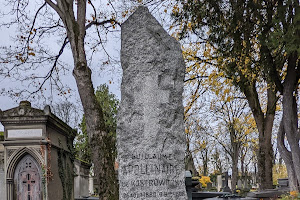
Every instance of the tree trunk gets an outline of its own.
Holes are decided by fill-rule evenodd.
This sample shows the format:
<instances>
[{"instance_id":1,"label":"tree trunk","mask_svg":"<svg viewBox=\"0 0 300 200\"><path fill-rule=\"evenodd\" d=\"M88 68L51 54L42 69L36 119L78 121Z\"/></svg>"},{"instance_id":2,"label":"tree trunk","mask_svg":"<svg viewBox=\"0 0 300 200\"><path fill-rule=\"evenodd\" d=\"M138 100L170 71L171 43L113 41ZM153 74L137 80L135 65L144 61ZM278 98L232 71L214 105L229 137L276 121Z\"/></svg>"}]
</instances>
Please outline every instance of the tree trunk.
<instances>
[{"instance_id":1,"label":"tree trunk","mask_svg":"<svg viewBox=\"0 0 300 200\"><path fill-rule=\"evenodd\" d=\"M232 159L232 174L231 185L231 189L233 193L236 193L236 189L238 174L238 160L237 156L234 155L235 158Z\"/></svg>"},{"instance_id":2,"label":"tree trunk","mask_svg":"<svg viewBox=\"0 0 300 200\"><path fill-rule=\"evenodd\" d=\"M113 199L118 200L118 186L115 172L114 168L114 164L113 153L111 144L114 144L113 138L108 135L105 128L102 109L96 99L93 86L91 79L91 71L87 65L86 59L79 56L79 58L74 58L76 67L74 68L73 73L74 77L75 77L79 93L84 110L86 120L87 132L89 136L90 142L92 149L92 158L94 165L94 171L97 182L99 186L99 199L104 200ZM84 54L83 42L82 40L81 46L72 47L80 50L79 55Z\"/></svg>"},{"instance_id":3,"label":"tree trunk","mask_svg":"<svg viewBox=\"0 0 300 200\"><path fill-rule=\"evenodd\" d=\"M208 176L208 151L205 147L204 151L203 162L203 176Z\"/></svg>"},{"instance_id":4,"label":"tree trunk","mask_svg":"<svg viewBox=\"0 0 300 200\"><path fill-rule=\"evenodd\" d=\"M114 168L114 162L112 152L112 148L111 144L114 144L113 138L108 135L105 128L102 109L96 99L91 79L91 72L87 64L86 60L83 60L75 58L76 66L73 71L73 74L76 80L77 85L79 93L84 110L86 121L87 132L89 136L90 143L92 150L92 158L94 165L94 171L97 182L99 186L99 199L103 200L112 199L117 199L118 193L117 189L118 187L116 176Z\"/></svg>"},{"instance_id":5,"label":"tree trunk","mask_svg":"<svg viewBox=\"0 0 300 200\"><path fill-rule=\"evenodd\" d=\"M262 123L258 122L257 124L260 124L257 126L261 126L265 127L261 129L261 132L259 132L259 145L258 164L258 171L260 188L261 190L273 188L272 172L273 164L273 150L271 140L272 132L272 128L274 119L274 115L268 115L263 121Z\"/></svg>"},{"instance_id":6,"label":"tree trunk","mask_svg":"<svg viewBox=\"0 0 300 200\"><path fill-rule=\"evenodd\" d=\"M247 99L255 120L258 129L259 135L258 163L258 168L259 188L260 190L269 189L273 188L272 174L273 162L273 150L271 141L272 135L272 129L274 120L276 104L277 100L275 88L273 87L268 88L267 93L267 109L266 114L263 113L260 104L256 89L255 83L250 85L244 89L244 93Z\"/></svg>"},{"instance_id":7,"label":"tree trunk","mask_svg":"<svg viewBox=\"0 0 300 200\"><path fill-rule=\"evenodd\" d=\"M99 199L104 200L118 200L118 188L117 179L114 168L114 161L112 153L112 144L114 144L113 138L108 135L105 127L102 109L96 99L91 78L91 71L87 64L86 55L84 45L84 41L86 33L86 29L85 25L86 19L86 7L87 1L85 0L77 1L77 17L74 16L75 10L73 7L75 5L73 0L57 0L57 4L55 4L49 0L45 0L58 14L62 20L66 29L68 39L71 47L74 64L73 76L74 76L84 111L86 122L87 131L92 149L92 158L94 165L94 170L97 182L99 186Z\"/></svg>"},{"instance_id":8,"label":"tree trunk","mask_svg":"<svg viewBox=\"0 0 300 200\"><path fill-rule=\"evenodd\" d=\"M283 121L284 131L287 137L288 142L291 149L292 161L294 168L295 173L299 184L300 182L300 152L299 143L298 120L297 105L296 98L294 92L296 90L299 79L299 63L297 63L298 56L296 52L289 56L288 60L288 64L287 73L284 84L283 93ZM293 171L293 168L289 169Z\"/></svg>"},{"instance_id":9,"label":"tree trunk","mask_svg":"<svg viewBox=\"0 0 300 200\"><path fill-rule=\"evenodd\" d=\"M231 144L232 147L230 157L231 155L232 165L232 171L231 188L232 192L235 193L236 191L237 180L238 174L238 161L240 150L240 141L238 141L237 136L237 131L239 131L234 128L235 126L235 120L233 123L229 125L230 136Z\"/></svg>"},{"instance_id":10,"label":"tree trunk","mask_svg":"<svg viewBox=\"0 0 300 200\"><path fill-rule=\"evenodd\" d=\"M191 171L193 177L194 176L198 176L198 173L195 166L191 151L190 152L189 148L186 149L185 164L185 170L187 170Z\"/></svg>"},{"instance_id":11,"label":"tree trunk","mask_svg":"<svg viewBox=\"0 0 300 200\"><path fill-rule=\"evenodd\" d=\"M241 165L241 179L243 188L246 188L247 186L247 181L246 170L247 172L246 167L248 166L245 166L245 161L246 151L245 153L241 152L241 157L240 161Z\"/></svg>"},{"instance_id":12,"label":"tree trunk","mask_svg":"<svg viewBox=\"0 0 300 200\"><path fill-rule=\"evenodd\" d=\"M287 150L286 146L285 148L284 139L285 135L283 121L282 119L278 132L277 139L278 150L287 168L287 172L288 174L290 191L298 191L297 180L296 174L295 173L293 161L291 152Z\"/></svg>"}]
</instances>

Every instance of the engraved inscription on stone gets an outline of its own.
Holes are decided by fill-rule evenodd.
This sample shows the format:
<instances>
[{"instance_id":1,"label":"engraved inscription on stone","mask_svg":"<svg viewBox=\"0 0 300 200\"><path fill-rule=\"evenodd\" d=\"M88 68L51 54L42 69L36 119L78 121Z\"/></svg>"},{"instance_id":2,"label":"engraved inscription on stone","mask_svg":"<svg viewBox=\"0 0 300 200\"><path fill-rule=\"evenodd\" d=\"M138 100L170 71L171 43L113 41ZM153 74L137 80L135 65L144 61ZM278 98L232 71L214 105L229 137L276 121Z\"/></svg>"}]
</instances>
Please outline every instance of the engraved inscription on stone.
<instances>
[{"instance_id":1,"label":"engraved inscription on stone","mask_svg":"<svg viewBox=\"0 0 300 200\"><path fill-rule=\"evenodd\" d=\"M7 133L7 137L8 139L17 138L27 138L42 137L42 129L20 129L18 130L8 130Z\"/></svg>"},{"instance_id":2,"label":"engraved inscription on stone","mask_svg":"<svg viewBox=\"0 0 300 200\"><path fill-rule=\"evenodd\" d=\"M147 200L186 200L184 160L185 150L185 139L183 121L183 106L182 101L183 85L185 66L180 45L174 38L170 37L167 33L145 7L138 7L136 11L122 25L121 61L123 70L121 90L121 102L118 114L117 141L118 145L119 177L119 184L120 200L146 199Z\"/></svg>"},{"instance_id":3,"label":"engraved inscription on stone","mask_svg":"<svg viewBox=\"0 0 300 200\"><path fill-rule=\"evenodd\" d=\"M0 174L3 170L4 172L4 152L1 152L0 150Z\"/></svg>"},{"instance_id":4,"label":"engraved inscription on stone","mask_svg":"<svg viewBox=\"0 0 300 200\"><path fill-rule=\"evenodd\" d=\"M184 190L179 188L185 188L185 180L178 176L182 171L182 166L172 161L178 162L177 158L173 154L151 153L132 153L134 154L123 155L122 159L125 161L130 161L130 164L124 164L120 166L119 173L124 177L128 177L119 180L120 187L123 191L120 191L121 199L184 199L186 194ZM125 190L131 188L128 192Z\"/></svg>"}]
</instances>

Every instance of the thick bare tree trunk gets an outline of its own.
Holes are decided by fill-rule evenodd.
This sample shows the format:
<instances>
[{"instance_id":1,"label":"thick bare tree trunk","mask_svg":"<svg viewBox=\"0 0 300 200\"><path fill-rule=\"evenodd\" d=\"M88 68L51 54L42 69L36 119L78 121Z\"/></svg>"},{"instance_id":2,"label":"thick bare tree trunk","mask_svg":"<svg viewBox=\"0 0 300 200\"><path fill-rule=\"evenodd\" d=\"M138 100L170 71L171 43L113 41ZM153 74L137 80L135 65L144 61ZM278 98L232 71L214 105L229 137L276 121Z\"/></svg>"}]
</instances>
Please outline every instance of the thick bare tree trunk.
<instances>
[{"instance_id":1,"label":"thick bare tree trunk","mask_svg":"<svg viewBox=\"0 0 300 200\"><path fill-rule=\"evenodd\" d=\"M236 156L235 154L234 157L232 160L232 174L231 185L231 189L234 194L236 192L236 188L238 175L238 155Z\"/></svg>"},{"instance_id":2,"label":"thick bare tree trunk","mask_svg":"<svg viewBox=\"0 0 300 200\"><path fill-rule=\"evenodd\" d=\"M194 176L198 176L198 173L195 166L191 151L189 150L189 146L186 150L185 163L185 170L187 170L191 171L193 177Z\"/></svg>"},{"instance_id":3,"label":"thick bare tree trunk","mask_svg":"<svg viewBox=\"0 0 300 200\"><path fill-rule=\"evenodd\" d=\"M75 78L83 107L86 120L87 132L89 134L91 149L92 147L92 158L94 165L94 170L97 182L99 186L99 199L104 200L118 200L118 186L114 168L114 162L112 154L111 145L114 144L113 140L106 131L104 122L102 109L96 99L91 78L91 71L87 64L86 55L85 53L84 42L86 31L85 23L86 21L86 0L77 1L77 17L74 16L75 10L73 7L74 3L73 0L57 0L57 4L56 4L50 0L45 0L58 14L62 20L66 29L68 39L71 47L74 63L73 75Z\"/></svg>"},{"instance_id":4,"label":"thick bare tree trunk","mask_svg":"<svg viewBox=\"0 0 300 200\"><path fill-rule=\"evenodd\" d=\"M259 145L258 164L258 171L260 188L261 190L273 188L272 172L273 164L273 151L271 139L272 135L272 130L274 119L275 113L275 111L273 115L269 114L267 114L266 118L264 118L262 122L256 122L256 124L260 127L261 131L259 131Z\"/></svg>"},{"instance_id":5,"label":"thick bare tree trunk","mask_svg":"<svg viewBox=\"0 0 300 200\"><path fill-rule=\"evenodd\" d=\"M208 151L206 148L201 151L205 151L203 152L201 152L203 163L203 176L208 176L208 162L209 160L208 155Z\"/></svg>"},{"instance_id":6,"label":"thick bare tree trunk","mask_svg":"<svg viewBox=\"0 0 300 200\"><path fill-rule=\"evenodd\" d=\"M289 181L289 186L291 191L296 191L298 190L297 179L295 172L294 166L292 158L292 155L290 151L288 151L284 143L284 139L285 135L283 121L282 119L278 132L277 139L278 150L287 168L288 175Z\"/></svg>"},{"instance_id":7,"label":"thick bare tree trunk","mask_svg":"<svg viewBox=\"0 0 300 200\"><path fill-rule=\"evenodd\" d=\"M236 188L238 175L238 161L240 150L241 152L240 145L240 141L238 141L236 135L237 135L236 131L234 127L236 125L234 125L235 123L231 124L230 124L229 128L230 132L230 137L232 148L231 152L232 166L232 171L231 188L232 192L234 193L236 192Z\"/></svg>"},{"instance_id":8,"label":"thick bare tree trunk","mask_svg":"<svg viewBox=\"0 0 300 200\"><path fill-rule=\"evenodd\" d=\"M283 121L284 131L287 137L288 142L291 149L291 153L292 161L294 168L291 168L291 170L295 169L294 170L299 184L300 182L300 152L299 141L298 122L298 118L296 98L294 91L296 91L299 79L299 63L297 52L289 56L288 60L288 64L287 73L284 84L283 93ZM299 187L298 190L299 192Z\"/></svg>"},{"instance_id":9,"label":"thick bare tree trunk","mask_svg":"<svg viewBox=\"0 0 300 200\"><path fill-rule=\"evenodd\" d=\"M244 189L246 187L246 183L245 168L245 163L244 158L245 158L242 154L241 157L240 161L241 165L241 179L243 187Z\"/></svg>"},{"instance_id":10,"label":"thick bare tree trunk","mask_svg":"<svg viewBox=\"0 0 300 200\"><path fill-rule=\"evenodd\" d=\"M271 139L272 137L272 129L274 120L277 98L275 89L271 87L267 89L267 110L265 114L261 108L258 96L256 89L255 84L251 84L246 88L244 88L244 93L247 99L255 120L258 129L259 135L259 139L258 162L258 170L259 186L260 190L269 189L273 187L272 175L273 161L273 151Z\"/></svg>"},{"instance_id":11,"label":"thick bare tree trunk","mask_svg":"<svg viewBox=\"0 0 300 200\"><path fill-rule=\"evenodd\" d=\"M245 157L246 155L244 154L247 154L242 152L245 150L242 150L240 161L241 165L241 179L243 188L246 188L247 186L247 166L245 166Z\"/></svg>"}]
</instances>

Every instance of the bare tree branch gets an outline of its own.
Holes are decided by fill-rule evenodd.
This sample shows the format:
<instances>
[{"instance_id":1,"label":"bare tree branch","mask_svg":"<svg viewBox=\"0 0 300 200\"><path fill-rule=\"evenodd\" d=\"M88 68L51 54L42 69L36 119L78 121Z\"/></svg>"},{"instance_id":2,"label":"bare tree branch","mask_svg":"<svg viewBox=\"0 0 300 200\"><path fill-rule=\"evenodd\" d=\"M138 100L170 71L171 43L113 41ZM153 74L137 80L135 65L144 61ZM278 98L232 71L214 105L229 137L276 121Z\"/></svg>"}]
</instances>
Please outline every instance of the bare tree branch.
<instances>
[{"instance_id":1,"label":"bare tree branch","mask_svg":"<svg viewBox=\"0 0 300 200\"><path fill-rule=\"evenodd\" d=\"M194 78L185 79L184 82L193 81L191 80L200 79L207 78L210 76L198 76L200 75L193 77Z\"/></svg>"},{"instance_id":2,"label":"bare tree branch","mask_svg":"<svg viewBox=\"0 0 300 200\"><path fill-rule=\"evenodd\" d=\"M45 0L45 2L57 12L61 18L61 19L65 19L65 15L63 13L59 8L57 4L56 4L51 0Z\"/></svg>"},{"instance_id":3,"label":"bare tree branch","mask_svg":"<svg viewBox=\"0 0 300 200\"><path fill-rule=\"evenodd\" d=\"M42 8L46 6L46 1L37 11L35 14L35 17L34 15L33 21L31 27L29 31L29 34L27 38L26 46L29 46L30 37L33 33L31 32L33 31L36 20L39 13L42 9Z\"/></svg>"},{"instance_id":4,"label":"bare tree branch","mask_svg":"<svg viewBox=\"0 0 300 200\"><path fill-rule=\"evenodd\" d=\"M59 58L62 54L66 45L69 43L68 38L66 37L61 47L57 56L55 56L55 59L51 69L50 70L47 74L47 75L43 77L44 79L42 83L40 85L38 89L30 93L33 94L34 94L41 90L44 85L49 78L51 78L53 72L57 65L58 60Z\"/></svg>"},{"instance_id":5,"label":"bare tree branch","mask_svg":"<svg viewBox=\"0 0 300 200\"><path fill-rule=\"evenodd\" d=\"M85 26L86 30L90 28L90 27L94 25L99 26L112 23L112 22L119 25L120 27L121 25L121 24L115 20L111 19L109 20L105 20L100 22L96 21L94 21L90 22L87 26L86 24L86 28Z\"/></svg>"}]
</instances>

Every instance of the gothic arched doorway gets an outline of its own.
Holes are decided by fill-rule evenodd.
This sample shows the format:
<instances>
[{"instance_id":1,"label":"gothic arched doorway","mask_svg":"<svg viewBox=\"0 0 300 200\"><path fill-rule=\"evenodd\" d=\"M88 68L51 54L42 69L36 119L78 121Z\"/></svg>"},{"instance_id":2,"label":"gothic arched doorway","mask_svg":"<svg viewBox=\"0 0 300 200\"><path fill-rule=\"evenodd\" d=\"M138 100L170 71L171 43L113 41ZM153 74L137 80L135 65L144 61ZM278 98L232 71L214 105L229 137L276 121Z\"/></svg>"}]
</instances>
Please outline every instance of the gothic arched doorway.
<instances>
[{"instance_id":1,"label":"gothic arched doorway","mask_svg":"<svg viewBox=\"0 0 300 200\"><path fill-rule=\"evenodd\" d=\"M41 200L41 173L40 166L36 161L31 155L28 154L22 158L17 165L15 169L14 176L14 199L17 200Z\"/></svg>"}]
</instances>

